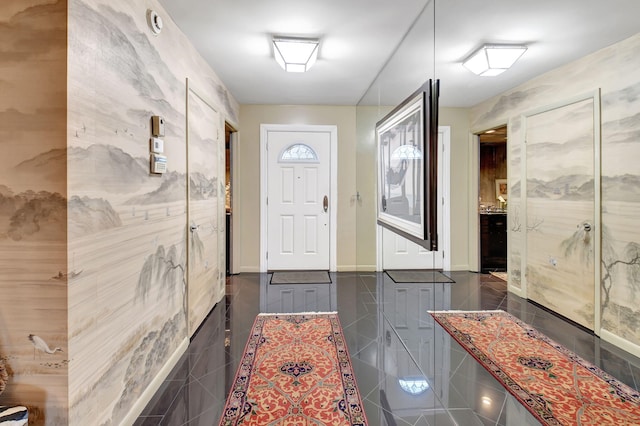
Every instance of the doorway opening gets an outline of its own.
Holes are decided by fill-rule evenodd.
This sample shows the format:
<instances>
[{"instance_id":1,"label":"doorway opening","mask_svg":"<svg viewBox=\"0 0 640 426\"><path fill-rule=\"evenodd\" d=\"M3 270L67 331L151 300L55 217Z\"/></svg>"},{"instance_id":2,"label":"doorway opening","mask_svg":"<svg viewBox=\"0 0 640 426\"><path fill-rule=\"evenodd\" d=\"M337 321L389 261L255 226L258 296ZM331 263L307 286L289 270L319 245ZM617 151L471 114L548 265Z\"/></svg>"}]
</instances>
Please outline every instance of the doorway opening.
<instances>
[{"instance_id":1,"label":"doorway opening","mask_svg":"<svg viewBox=\"0 0 640 426\"><path fill-rule=\"evenodd\" d=\"M226 234L226 276L232 275L233 239L233 233L232 204L233 193L232 170L232 160L234 151L237 147L233 146L237 143L237 130L227 122L225 122L225 202L226 220L225 224Z\"/></svg>"},{"instance_id":2,"label":"doorway opening","mask_svg":"<svg viewBox=\"0 0 640 426\"><path fill-rule=\"evenodd\" d=\"M478 210L479 214L480 266L480 271L484 273L495 272L507 272L507 211L508 193L507 170L507 126L502 126L478 133L479 147L479 203Z\"/></svg>"}]
</instances>

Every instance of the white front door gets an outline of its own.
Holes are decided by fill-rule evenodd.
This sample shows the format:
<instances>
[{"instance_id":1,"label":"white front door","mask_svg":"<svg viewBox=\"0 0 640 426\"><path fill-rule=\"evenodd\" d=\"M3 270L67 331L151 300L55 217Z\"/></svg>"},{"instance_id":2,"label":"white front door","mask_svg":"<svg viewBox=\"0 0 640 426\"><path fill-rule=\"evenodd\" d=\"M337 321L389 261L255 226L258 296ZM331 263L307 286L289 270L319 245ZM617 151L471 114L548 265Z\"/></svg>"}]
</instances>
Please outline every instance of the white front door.
<instances>
[{"instance_id":1,"label":"white front door","mask_svg":"<svg viewBox=\"0 0 640 426\"><path fill-rule=\"evenodd\" d=\"M382 228L382 269L386 270L399 269L443 269L444 265L445 250L448 243L448 231L449 227L448 220L449 215L445 213L449 198L448 193L448 176L450 128L446 126L440 126L438 134L438 178L438 196L437 217L438 251L430 251L415 243L385 228Z\"/></svg>"},{"instance_id":2,"label":"white front door","mask_svg":"<svg viewBox=\"0 0 640 426\"><path fill-rule=\"evenodd\" d=\"M292 129L272 130L266 132L267 180L266 184L267 196L266 202L267 216L266 230L262 232L266 239L266 261L268 270L330 270L330 212L335 206L331 206L331 143L332 133L327 131L301 130Z\"/></svg>"}]
</instances>

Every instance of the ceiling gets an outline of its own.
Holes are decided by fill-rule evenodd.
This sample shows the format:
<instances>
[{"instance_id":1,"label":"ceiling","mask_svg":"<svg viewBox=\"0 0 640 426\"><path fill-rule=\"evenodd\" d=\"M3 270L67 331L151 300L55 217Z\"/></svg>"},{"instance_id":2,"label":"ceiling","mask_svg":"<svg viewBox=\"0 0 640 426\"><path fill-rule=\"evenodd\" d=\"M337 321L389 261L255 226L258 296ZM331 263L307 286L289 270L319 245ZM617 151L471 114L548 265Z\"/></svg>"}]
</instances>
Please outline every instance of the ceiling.
<instances>
[{"instance_id":1,"label":"ceiling","mask_svg":"<svg viewBox=\"0 0 640 426\"><path fill-rule=\"evenodd\" d=\"M501 143L503 144L507 142L507 126L502 126L492 129L490 129L480 134L479 135L479 142L482 144L497 144Z\"/></svg>"},{"instance_id":2,"label":"ceiling","mask_svg":"<svg viewBox=\"0 0 640 426\"><path fill-rule=\"evenodd\" d=\"M210 64L232 94L241 104L324 105L396 105L433 75L441 80L440 105L450 107L470 107L552 69L631 36L639 31L640 0L540 0L536 1L510 0L394 0L159 0L171 17ZM483 43L526 43L530 48L511 69L496 77L478 77L463 68L460 62ZM318 62L306 73L285 73L273 59L270 41L273 35L321 37Z\"/></svg>"}]
</instances>

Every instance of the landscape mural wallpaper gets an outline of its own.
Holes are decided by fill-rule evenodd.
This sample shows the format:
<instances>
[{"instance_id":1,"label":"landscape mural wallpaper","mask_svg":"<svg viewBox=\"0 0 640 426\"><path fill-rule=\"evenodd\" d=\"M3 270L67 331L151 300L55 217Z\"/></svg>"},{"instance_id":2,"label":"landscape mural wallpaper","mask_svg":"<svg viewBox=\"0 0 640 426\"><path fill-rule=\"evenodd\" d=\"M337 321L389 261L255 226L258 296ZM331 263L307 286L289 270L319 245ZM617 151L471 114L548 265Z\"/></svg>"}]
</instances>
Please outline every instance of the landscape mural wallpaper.
<instances>
[{"instance_id":1,"label":"landscape mural wallpaper","mask_svg":"<svg viewBox=\"0 0 640 426\"><path fill-rule=\"evenodd\" d=\"M595 326L594 296L595 292L594 273L595 236L594 163L594 105L600 100L590 95L585 99L565 101L560 104L526 116L526 162L527 261L526 266L528 298L535 301L592 330Z\"/></svg>"},{"instance_id":2,"label":"landscape mural wallpaper","mask_svg":"<svg viewBox=\"0 0 640 426\"><path fill-rule=\"evenodd\" d=\"M68 403L67 380L68 370L73 357L69 352L67 322L68 265L67 254L66 110L66 40L67 1L22 1L3 1L0 5L0 131L0 151L4 160L0 172L0 296L2 303L0 310L0 355L5 361L9 374L8 384L0 397L0 405L17 404L28 406L31 423L66 424Z\"/></svg>"},{"instance_id":3,"label":"landscape mural wallpaper","mask_svg":"<svg viewBox=\"0 0 640 426\"><path fill-rule=\"evenodd\" d=\"M564 262L582 256L581 262L599 262L602 273L598 280L601 303L588 313L592 308L583 304L581 316L589 317L599 309L603 337L639 356L640 354L640 230L635 222L640 215L640 172L636 159L640 154L640 75L636 72L640 65L640 33L632 37L541 76L477 106L472 109L472 128L490 127L501 121L509 123L509 231L508 235L510 285L520 289L524 275L530 273L529 264L522 255L529 236L537 231L531 227L537 223L534 217L522 217L523 206L542 194L533 194L530 187L525 195L520 190L523 166L529 159L525 157L523 116L531 111L599 90L601 112L599 125L601 129L601 210L594 213L601 216L602 229L591 229L595 240L589 241L577 226L585 220L585 216L579 212L563 209L560 203L598 195L593 193L593 182L574 169L582 162L583 148L558 145L547 152L543 158L562 158L562 164L550 163L536 171L537 175L527 174L527 186L543 185L537 189L554 188L545 200L561 220L575 223L573 232L565 234L557 258L546 251L528 252L527 256L551 261ZM591 250L583 250L585 244L595 244L597 234L601 236L601 258L587 258ZM562 279L580 281L580 269ZM552 167L562 167L564 178L551 171ZM540 279L553 283L554 277L543 273ZM560 117L565 123L572 117ZM573 310L569 305L561 309ZM556 303L568 303L556 299Z\"/></svg>"},{"instance_id":4,"label":"landscape mural wallpaper","mask_svg":"<svg viewBox=\"0 0 640 426\"><path fill-rule=\"evenodd\" d=\"M6 162L0 173L0 248L2 252L0 282L4 305L0 313L0 355L7 361L12 376L0 402L28 405L30 423L51 425L120 424L165 365L188 340L188 323L199 324L207 313L202 309L195 313L187 311L188 284L187 209L187 76L217 109L217 116L193 115L194 128L201 119L207 122L199 139L207 141L218 162L202 164L201 180L191 181L191 188L218 206L224 206L220 184L223 125L225 119L237 124L238 104L156 1L9 0L0 4L0 45L7 58L0 63L0 116L0 144ZM201 291L210 295L204 302L209 309L224 295L224 226L216 223L202 246L212 270ZM149 173L150 116L160 115L166 120L165 147L169 170L163 175ZM165 24L162 33L155 37L147 27L146 13L149 7L159 12Z\"/></svg>"}]
</instances>

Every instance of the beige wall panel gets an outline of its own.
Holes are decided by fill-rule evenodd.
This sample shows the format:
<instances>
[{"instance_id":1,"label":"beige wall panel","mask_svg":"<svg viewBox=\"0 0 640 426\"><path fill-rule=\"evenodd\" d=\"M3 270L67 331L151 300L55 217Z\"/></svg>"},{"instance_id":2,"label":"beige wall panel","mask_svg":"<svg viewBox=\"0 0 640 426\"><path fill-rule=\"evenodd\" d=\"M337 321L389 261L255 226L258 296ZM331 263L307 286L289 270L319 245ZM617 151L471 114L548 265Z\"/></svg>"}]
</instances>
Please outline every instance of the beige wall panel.
<instances>
[{"instance_id":1,"label":"beige wall panel","mask_svg":"<svg viewBox=\"0 0 640 426\"><path fill-rule=\"evenodd\" d=\"M467 109L459 108L440 108L439 115L439 126L451 126L451 155L450 174L451 178L450 189L451 201L450 210L451 216L450 220L451 242L451 270L469 270L469 238L468 211L476 206L470 206L468 198L470 177L469 172L470 159L468 150L470 133L469 113Z\"/></svg>"},{"instance_id":2,"label":"beige wall panel","mask_svg":"<svg viewBox=\"0 0 640 426\"><path fill-rule=\"evenodd\" d=\"M357 190L360 196L357 211L357 258L358 270L365 271L376 271L376 230L377 226L376 219L377 212L376 201L377 176L376 159L376 135L375 131L376 123L394 108L386 106L357 106L357 153L356 158Z\"/></svg>"},{"instance_id":3,"label":"beige wall panel","mask_svg":"<svg viewBox=\"0 0 640 426\"><path fill-rule=\"evenodd\" d=\"M234 197L238 197L237 209L233 211L235 243L241 246L237 272L259 272L260 228L260 124L287 124L336 125L338 129L338 182L337 267L339 271L350 271L356 269L356 184L356 175L355 164L356 148L355 107L343 106L287 106L265 105L242 105L240 111L240 120L242 124L239 134L238 171L239 181L234 186Z\"/></svg>"}]
</instances>

